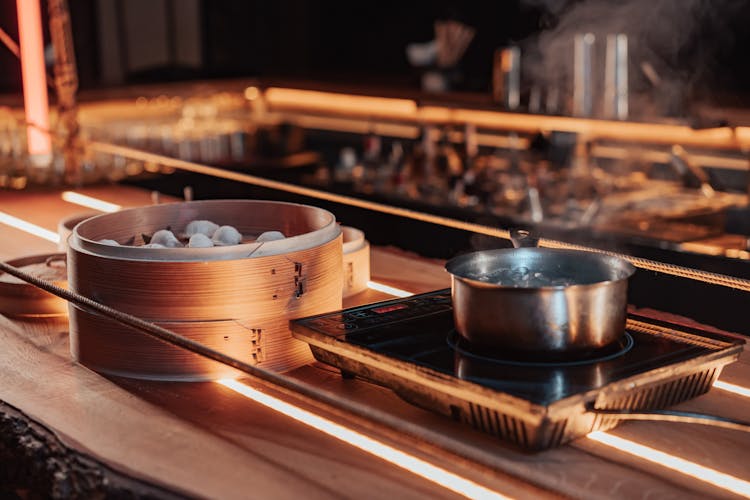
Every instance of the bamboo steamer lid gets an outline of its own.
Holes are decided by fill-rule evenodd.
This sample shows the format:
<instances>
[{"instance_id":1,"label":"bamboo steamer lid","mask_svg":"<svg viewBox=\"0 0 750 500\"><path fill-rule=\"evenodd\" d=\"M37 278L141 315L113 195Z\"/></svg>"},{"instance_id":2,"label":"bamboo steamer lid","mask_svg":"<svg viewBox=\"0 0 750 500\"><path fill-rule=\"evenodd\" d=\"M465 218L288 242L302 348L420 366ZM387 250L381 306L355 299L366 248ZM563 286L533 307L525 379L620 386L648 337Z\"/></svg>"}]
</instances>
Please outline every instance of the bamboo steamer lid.
<instances>
[{"instance_id":1,"label":"bamboo steamer lid","mask_svg":"<svg viewBox=\"0 0 750 500\"><path fill-rule=\"evenodd\" d=\"M288 203L245 200L215 200L149 206L96 216L77 225L68 243L69 289L104 304L160 325L245 362L280 371L296 368L313 360L307 345L292 338L288 325L290 319L341 309L342 281L342 234L332 214L319 208ZM228 367L159 341L107 318L70 305L71 352L75 360L100 372L138 378L165 380L209 380L235 374ZM158 249L133 246L110 246L98 243L101 238L123 241L170 226L177 235L189 221L200 219L236 227L243 235L253 237L268 230L278 230L287 235L287 239L260 243L250 241L232 246L208 248L176 248Z\"/></svg>"}]
</instances>

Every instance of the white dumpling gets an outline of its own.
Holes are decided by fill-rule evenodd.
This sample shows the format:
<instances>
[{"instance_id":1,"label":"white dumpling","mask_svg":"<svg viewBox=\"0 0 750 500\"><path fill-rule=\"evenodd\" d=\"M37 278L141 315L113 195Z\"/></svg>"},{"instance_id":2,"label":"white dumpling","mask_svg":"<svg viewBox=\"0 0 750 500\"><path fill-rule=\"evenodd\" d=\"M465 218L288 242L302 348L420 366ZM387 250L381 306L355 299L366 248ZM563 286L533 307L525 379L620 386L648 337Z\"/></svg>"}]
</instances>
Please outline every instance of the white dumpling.
<instances>
[{"instance_id":1,"label":"white dumpling","mask_svg":"<svg viewBox=\"0 0 750 500\"><path fill-rule=\"evenodd\" d=\"M120 246L118 242L114 240L110 239L101 239L97 242L105 245L114 246Z\"/></svg>"},{"instance_id":2,"label":"white dumpling","mask_svg":"<svg viewBox=\"0 0 750 500\"><path fill-rule=\"evenodd\" d=\"M158 243L150 243L142 246L142 248L167 248L163 245Z\"/></svg>"},{"instance_id":3,"label":"white dumpling","mask_svg":"<svg viewBox=\"0 0 750 500\"><path fill-rule=\"evenodd\" d=\"M261 242L274 241L284 239L286 238L284 234L279 231L266 231L259 235L256 241Z\"/></svg>"},{"instance_id":4,"label":"white dumpling","mask_svg":"<svg viewBox=\"0 0 750 500\"><path fill-rule=\"evenodd\" d=\"M171 231L164 229L164 230L155 231L149 243L162 245L169 248L181 247L183 246L177 238Z\"/></svg>"},{"instance_id":5,"label":"white dumpling","mask_svg":"<svg viewBox=\"0 0 750 500\"><path fill-rule=\"evenodd\" d=\"M240 243L242 239L242 236L237 229L231 226L225 225L217 229L212 236L213 243L218 246L235 245Z\"/></svg>"},{"instance_id":6,"label":"white dumpling","mask_svg":"<svg viewBox=\"0 0 750 500\"><path fill-rule=\"evenodd\" d=\"M210 238L216 231L219 227L219 225L213 222L206 220L193 220L186 225L185 232L185 236L189 238L196 234L202 234Z\"/></svg>"},{"instance_id":7,"label":"white dumpling","mask_svg":"<svg viewBox=\"0 0 750 500\"><path fill-rule=\"evenodd\" d=\"M209 248L215 245L209 237L202 233L194 233L190 238L187 246L191 248Z\"/></svg>"}]
</instances>

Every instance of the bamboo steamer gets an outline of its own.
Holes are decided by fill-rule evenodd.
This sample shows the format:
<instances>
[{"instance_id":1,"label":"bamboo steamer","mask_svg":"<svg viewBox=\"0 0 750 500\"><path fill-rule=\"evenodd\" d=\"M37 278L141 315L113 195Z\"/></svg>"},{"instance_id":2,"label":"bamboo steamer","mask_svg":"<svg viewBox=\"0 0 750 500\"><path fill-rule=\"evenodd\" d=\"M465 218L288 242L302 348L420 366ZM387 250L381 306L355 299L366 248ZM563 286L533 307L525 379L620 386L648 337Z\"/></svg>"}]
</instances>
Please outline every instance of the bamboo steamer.
<instances>
[{"instance_id":1,"label":"bamboo steamer","mask_svg":"<svg viewBox=\"0 0 750 500\"><path fill-rule=\"evenodd\" d=\"M23 281L17 279L10 275L0 272L0 313L9 317L30 318L58 317L67 315L67 304L65 300ZM29 256L7 261L6 263L38 277L47 280L60 287L67 288L65 254L55 253Z\"/></svg>"},{"instance_id":2,"label":"bamboo steamer","mask_svg":"<svg viewBox=\"0 0 750 500\"><path fill-rule=\"evenodd\" d=\"M76 226L69 240L68 265L70 289L104 304L155 323L243 361L278 371L293 369L313 360L307 345L292 338L288 325L290 319L337 310L342 306L342 244L341 231L332 214L319 208L288 203L244 200L212 200L149 206L100 215L86 220ZM71 354L75 360L97 371L114 375L161 380L209 380L234 375L233 369L164 343L100 315L69 305ZM286 239L261 243L249 242L226 247L157 249L134 246L112 246L96 243L101 239L113 239L121 242L168 227L178 234L190 220L208 219L220 225L232 225L250 239L265 231L278 230L287 235Z\"/></svg>"},{"instance_id":3,"label":"bamboo steamer","mask_svg":"<svg viewBox=\"0 0 750 500\"><path fill-rule=\"evenodd\" d=\"M359 293L367 289L368 282L370 281L370 246L362 231L352 227L342 226L343 246L343 277L344 281L343 290L343 297L346 298Z\"/></svg>"},{"instance_id":4,"label":"bamboo steamer","mask_svg":"<svg viewBox=\"0 0 750 500\"><path fill-rule=\"evenodd\" d=\"M67 241L73 231L73 228L81 222L89 218L97 215L102 212L89 212L85 213L79 213L66 217L59 221L57 229L59 237L58 246L58 250L63 253L67 251L68 246Z\"/></svg>"}]
</instances>

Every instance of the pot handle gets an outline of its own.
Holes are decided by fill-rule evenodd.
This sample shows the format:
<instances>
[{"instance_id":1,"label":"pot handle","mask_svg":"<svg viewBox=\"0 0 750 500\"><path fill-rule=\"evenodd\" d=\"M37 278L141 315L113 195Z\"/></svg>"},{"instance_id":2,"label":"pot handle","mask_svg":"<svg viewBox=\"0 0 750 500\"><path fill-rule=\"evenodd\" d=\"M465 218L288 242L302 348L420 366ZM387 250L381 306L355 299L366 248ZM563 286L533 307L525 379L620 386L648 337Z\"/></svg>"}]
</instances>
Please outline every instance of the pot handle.
<instances>
[{"instance_id":1,"label":"pot handle","mask_svg":"<svg viewBox=\"0 0 750 500\"><path fill-rule=\"evenodd\" d=\"M509 230L509 236L514 248L534 248L538 246L539 241L539 237L534 234L530 231L525 229L514 228Z\"/></svg>"},{"instance_id":2,"label":"pot handle","mask_svg":"<svg viewBox=\"0 0 750 500\"><path fill-rule=\"evenodd\" d=\"M587 412L606 417L624 420L670 421L671 422L688 423L708 425L747 432L750 432L750 422L731 419L729 418L705 414L673 410L628 410L588 408Z\"/></svg>"}]
</instances>

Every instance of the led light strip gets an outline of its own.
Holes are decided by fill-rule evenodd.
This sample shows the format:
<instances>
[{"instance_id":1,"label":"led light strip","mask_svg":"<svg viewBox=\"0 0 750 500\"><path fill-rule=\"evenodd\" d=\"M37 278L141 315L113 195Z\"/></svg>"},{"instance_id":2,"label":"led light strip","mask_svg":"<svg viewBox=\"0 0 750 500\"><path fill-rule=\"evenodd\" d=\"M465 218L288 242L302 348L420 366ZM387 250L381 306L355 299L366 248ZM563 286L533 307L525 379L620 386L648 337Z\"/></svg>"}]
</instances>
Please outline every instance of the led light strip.
<instances>
[{"instance_id":1,"label":"led light strip","mask_svg":"<svg viewBox=\"0 0 750 500\"><path fill-rule=\"evenodd\" d=\"M121 205L111 203L92 197L71 191L64 191L61 196L64 201L104 212L115 212L121 209Z\"/></svg>"},{"instance_id":2,"label":"led light strip","mask_svg":"<svg viewBox=\"0 0 750 500\"><path fill-rule=\"evenodd\" d=\"M287 88L269 87L264 94L265 100L273 111L297 110L311 112L337 113L348 116L383 117L405 120L414 123L458 124L472 123L479 127L497 130L512 130L518 132L536 133L540 131L562 131L575 132L593 139L608 139L655 144L679 144L693 146L736 149L750 143L750 127L717 127L698 131L686 125L621 121L547 115L518 113L427 105L408 99L381 97Z\"/></svg>"},{"instance_id":3,"label":"led light strip","mask_svg":"<svg viewBox=\"0 0 750 500\"><path fill-rule=\"evenodd\" d=\"M272 87L267 89L264 94L266 100L271 107L278 107L307 108L317 110L323 110L327 112L347 112L364 113L370 116L394 116L407 118L415 116L418 110L416 101L409 99L376 97L370 96L325 92L309 90Z\"/></svg>"},{"instance_id":4,"label":"led light strip","mask_svg":"<svg viewBox=\"0 0 750 500\"><path fill-rule=\"evenodd\" d=\"M409 297L414 295L414 293L380 283L372 281L367 281L367 287L373 290L379 291L393 296L402 298Z\"/></svg>"},{"instance_id":5,"label":"led light strip","mask_svg":"<svg viewBox=\"0 0 750 500\"><path fill-rule=\"evenodd\" d=\"M601 431L591 433L587 437L591 440L633 455L637 457L676 471L745 497L750 497L750 482L738 478L666 453Z\"/></svg>"},{"instance_id":6,"label":"led light strip","mask_svg":"<svg viewBox=\"0 0 750 500\"><path fill-rule=\"evenodd\" d=\"M60 237L57 233L53 232L31 223L15 217L3 212L0 212L0 223L4 224L42 238L54 243L59 243Z\"/></svg>"},{"instance_id":7,"label":"led light strip","mask_svg":"<svg viewBox=\"0 0 750 500\"><path fill-rule=\"evenodd\" d=\"M729 392L742 396L750 398L750 389L740 386L720 381L715 381L713 387Z\"/></svg>"},{"instance_id":8,"label":"led light strip","mask_svg":"<svg viewBox=\"0 0 750 500\"><path fill-rule=\"evenodd\" d=\"M52 151L52 141L49 133L43 129L49 129L49 108L46 84L47 80L44 58L44 45L42 25L42 18L39 1L29 1L17 0L17 6L19 41L25 114L27 122L40 125L27 127L27 142L28 152L33 164L35 158L41 161L40 166L44 166Z\"/></svg>"},{"instance_id":9,"label":"led light strip","mask_svg":"<svg viewBox=\"0 0 750 500\"><path fill-rule=\"evenodd\" d=\"M233 379L221 379L218 383L252 400L326 434L342 441L443 487L451 491L469 498L498 499L510 498L457 475L360 433L262 392Z\"/></svg>"}]
</instances>

